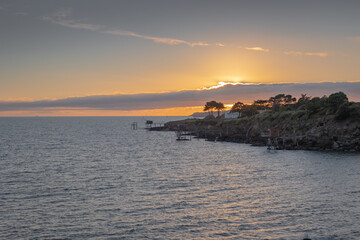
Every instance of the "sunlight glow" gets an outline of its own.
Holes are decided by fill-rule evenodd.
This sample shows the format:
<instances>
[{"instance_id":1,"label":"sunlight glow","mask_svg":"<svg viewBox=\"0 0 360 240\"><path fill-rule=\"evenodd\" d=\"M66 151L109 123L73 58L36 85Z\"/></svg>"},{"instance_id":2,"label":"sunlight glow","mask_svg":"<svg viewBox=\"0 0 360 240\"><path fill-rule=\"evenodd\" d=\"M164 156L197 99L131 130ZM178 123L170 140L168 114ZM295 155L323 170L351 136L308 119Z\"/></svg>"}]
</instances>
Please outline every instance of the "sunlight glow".
<instances>
[{"instance_id":1,"label":"sunlight glow","mask_svg":"<svg viewBox=\"0 0 360 240\"><path fill-rule=\"evenodd\" d=\"M236 82L227 82L220 81L217 85L208 87L204 87L201 89L199 90L208 90L220 88L228 85L254 85L253 83Z\"/></svg>"},{"instance_id":2,"label":"sunlight glow","mask_svg":"<svg viewBox=\"0 0 360 240\"><path fill-rule=\"evenodd\" d=\"M25 116L31 117L35 116L40 117L47 117L64 116L62 117L71 116L188 116L196 112L203 112L203 106L191 106L189 107L179 107L159 109L135 110L127 110L129 111L121 110L100 110L85 108L84 109L78 108L50 108L35 110L4 111L0 111L0 117L27 117Z\"/></svg>"},{"instance_id":3,"label":"sunlight glow","mask_svg":"<svg viewBox=\"0 0 360 240\"><path fill-rule=\"evenodd\" d=\"M269 52L270 50L269 49L265 49L261 47L247 47L244 49L248 50L259 51L265 52Z\"/></svg>"}]
</instances>

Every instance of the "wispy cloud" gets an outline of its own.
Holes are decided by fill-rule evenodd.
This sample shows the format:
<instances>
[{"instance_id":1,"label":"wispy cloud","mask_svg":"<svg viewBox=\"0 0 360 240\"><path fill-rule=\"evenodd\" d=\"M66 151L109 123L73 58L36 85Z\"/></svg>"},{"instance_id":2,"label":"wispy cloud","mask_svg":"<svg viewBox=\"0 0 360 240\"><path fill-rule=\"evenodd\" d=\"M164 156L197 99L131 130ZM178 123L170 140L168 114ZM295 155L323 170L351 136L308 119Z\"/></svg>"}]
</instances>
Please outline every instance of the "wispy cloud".
<instances>
[{"instance_id":1,"label":"wispy cloud","mask_svg":"<svg viewBox=\"0 0 360 240\"><path fill-rule=\"evenodd\" d=\"M179 39L159 37L150 36L136 33L134 32L121 30L111 29L101 25L89 24L74 20L69 18L71 15L71 9L66 9L68 10L63 10L55 13L50 16L43 17L43 20L45 20L58 25L70 28L78 29L82 29L100 32L101 33L122 36L126 36L140 38L152 41L156 43L160 43L170 45L178 45L183 44L192 47L200 46L204 47L211 46L217 46L221 47L226 46L221 43L211 44L203 41L197 42L191 42Z\"/></svg>"},{"instance_id":2,"label":"wispy cloud","mask_svg":"<svg viewBox=\"0 0 360 240\"><path fill-rule=\"evenodd\" d=\"M286 52L282 52L286 55L300 56L304 55L304 53L299 51L284 51Z\"/></svg>"},{"instance_id":3,"label":"wispy cloud","mask_svg":"<svg viewBox=\"0 0 360 240\"><path fill-rule=\"evenodd\" d=\"M269 52L270 50L269 49L265 49L261 47L245 47L246 50L258 51L265 52Z\"/></svg>"},{"instance_id":4,"label":"wispy cloud","mask_svg":"<svg viewBox=\"0 0 360 240\"><path fill-rule=\"evenodd\" d=\"M328 53L324 52L309 52L293 51L286 51L282 53L286 54L284 55L302 56L310 56L327 57L328 55Z\"/></svg>"},{"instance_id":5,"label":"wispy cloud","mask_svg":"<svg viewBox=\"0 0 360 240\"><path fill-rule=\"evenodd\" d=\"M166 38L156 37L138 34L134 32L125 31L117 30L106 30L100 32L113 35L126 36L128 36L146 39L149 40L151 40L157 43L161 43L169 45L175 45L184 44L192 47L199 46L211 46L213 45L205 42L195 42L193 43L182 40L170 38ZM216 46L218 46L217 43Z\"/></svg>"},{"instance_id":6,"label":"wispy cloud","mask_svg":"<svg viewBox=\"0 0 360 240\"><path fill-rule=\"evenodd\" d=\"M128 95L124 94L108 95L97 95L81 97L76 97L54 100L32 101L14 101L0 102L0 111L11 111L44 110L52 108L56 108L86 110L118 110L122 111L154 109L161 109L179 107L201 106L207 101L216 99L225 103L232 103L237 101L248 102L257 99L266 99L279 93L284 93L291 94L297 98L301 93L305 93L309 96L319 96L328 95L335 92L342 91L346 93L351 101L360 101L360 81L356 82L337 82L333 83L329 82L319 83L297 83L275 84L249 84L219 83L220 86L199 90L191 90L175 92L139 94Z\"/></svg>"},{"instance_id":7,"label":"wispy cloud","mask_svg":"<svg viewBox=\"0 0 360 240\"><path fill-rule=\"evenodd\" d=\"M326 57L329 55L325 52L317 52L311 53L313 52L306 52L308 53L304 53L304 55L309 56L315 56L322 57Z\"/></svg>"},{"instance_id":8,"label":"wispy cloud","mask_svg":"<svg viewBox=\"0 0 360 240\"><path fill-rule=\"evenodd\" d=\"M50 16L46 16L42 18L42 19L58 25L70 28L78 29L82 29L95 31L99 31L102 27L101 25L97 25L91 24L81 23L68 18L71 14L71 9L65 9L67 10L62 10L55 13Z\"/></svg>"}]
</instances>

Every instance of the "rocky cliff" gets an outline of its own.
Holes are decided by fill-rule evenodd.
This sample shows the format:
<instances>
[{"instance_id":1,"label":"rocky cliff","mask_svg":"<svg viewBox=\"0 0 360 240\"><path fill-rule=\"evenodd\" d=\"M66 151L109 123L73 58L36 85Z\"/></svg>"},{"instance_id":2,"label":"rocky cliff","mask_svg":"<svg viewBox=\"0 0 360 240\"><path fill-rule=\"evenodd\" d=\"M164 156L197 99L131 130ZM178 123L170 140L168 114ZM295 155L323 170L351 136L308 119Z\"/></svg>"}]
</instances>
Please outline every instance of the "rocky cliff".
<instances>
[{"instance_id":1,"label":"rocky cliff","mask_svg":"<svg viewBox=\"0 0 360 240\"><path fill-rule=\"evenodd\" d=\"M357 116L349 117L340 120L336 118L335 114L316 113L309 115L309 112L304 110L293 111L265 112L251 117L247 117L236 119L213 119L209 120L199 119L190 119L165 123L165 129L175 131L180 128L193 132L196 136L210 140L225 141L247 143L260 146L264 146L268 144L274 145L280 149L330 150L360 152L360 121Z\"/></svg>"}]
</instances>

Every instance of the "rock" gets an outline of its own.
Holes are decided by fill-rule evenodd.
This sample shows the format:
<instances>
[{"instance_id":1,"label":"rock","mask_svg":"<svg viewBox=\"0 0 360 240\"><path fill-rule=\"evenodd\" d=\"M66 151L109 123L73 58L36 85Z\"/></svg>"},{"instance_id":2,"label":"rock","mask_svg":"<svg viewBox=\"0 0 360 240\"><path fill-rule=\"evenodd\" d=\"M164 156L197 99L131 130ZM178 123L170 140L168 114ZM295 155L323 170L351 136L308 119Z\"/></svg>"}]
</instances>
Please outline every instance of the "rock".
<instances>
[{"instance_id":1,"label":"rock","mask_svg":"<svg viewBox=\"0 0 360 240\"><path fill-rule=\"evenodd\" d=\"M212 115L207 116L206 119L190 119L179 121L170 122L165 124L165 130L173 130L180 125L186 125L190 131L194 131L195 135L202 138L214 139L218 136L218 141L227 141L232 142L249 143L256 146L265 146L267 137L266 133L271 129L276 129L280 137L278 141L279 146L284 149L295 149L349 151L360 151L360 121L356 120L348 120L339 122L334 120L334 116L326 115L327 116L315 115L310 118L302 119L291 117L284 117L280 118L278 113L274 113L266 113L265 115L259 114L252 117L247 117L236 119L217 119Z\"/></svg>"}]
</instances>

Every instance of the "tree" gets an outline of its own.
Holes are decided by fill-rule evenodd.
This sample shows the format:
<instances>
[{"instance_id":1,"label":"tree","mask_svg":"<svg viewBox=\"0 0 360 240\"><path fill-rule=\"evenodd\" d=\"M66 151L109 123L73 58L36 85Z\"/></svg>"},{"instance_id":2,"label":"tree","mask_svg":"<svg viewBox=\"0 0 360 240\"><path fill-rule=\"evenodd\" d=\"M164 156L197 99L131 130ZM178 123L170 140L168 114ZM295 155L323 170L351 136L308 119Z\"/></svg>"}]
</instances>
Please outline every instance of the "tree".
<instances>
[{"instance_id":1,"label":"tree","mask_svg":"<svg viewBox=\"0 0 360 240\"><path fill-rule=\"evenodd\" d=\"M252 104L254 105L244 105L242 111L242 113L246 116L252 116L258 113L256 105Z\"/></svg>"},{"instance_id":2,"label":"tree","mask_svg":"<svg viewBox=\"0 0 360 240\"><path fill-rule=\"evenodd\" d=\"M348 99L346 95L342 92L332 93L328 98L328 101L329 107L335 110L336 109L341 105L346 102L348 102Z\"/></svg>"},{"instance_id":3,"label":"tree","mask_svg":"<svg viewBox=\"0 0 360 240\"><path fill-rule=\"evenodd\" d=\"M306 101L305 105L306 109L307 110L308 110L310 114L316 113L317 112L323 107L323 103L322 99L318 97L315 97L310 100Z\"/></svg>"},{"instance_id":4,"label":"tree","mask_svg":"<svg viewBox=\"0 0 360 240\"><path fill-rule=\"evenodd\" d=\"M307 94L301 94L301 96L298 100L298 103L304 103L308 101L308 99L309 101L311 97L308 97Z\"/></svg>"},{"instance_id":5,"label":"tree","mask_svg":"<svg viewBox=\"0 0 360 240\"><path fill-rule=\"evenodd\" d=\"M215 101L209 101L211 102L206 102L205 107L204 105L204 110L202 111L209 111L209 116L211 111L211 115L213 115L212 111L214 110L217 105L217 102Z\"/></svg>"},{"instance_id":6,"label":"tree","mask_svg":"<svg viewBox=\"0 0 360 240\"><path fill-rule=\"evenodd\" d=\"M270 97L269 99L269 103L270 102L277 104L281 103L285 97L285 94L279 94L274 97Z\"/></svg>"},{"instance_id":7,"label":"tree","mask_svg":"<svg viewBox=\"0 0 360 240\"><path fill-rule=\"evenodd\" d=\"M210 116L211 105L210 107L209 103L208 101L205 105L203 110L204 112L208 111Z\"/></svg>"},{"instance_id":8,"label":"tree","mask_svg":"<svg viewBox=\"0 0 360 240\"><path fill-rule=\"evenodd\" d=\"M211 102L206 102L205 106L204 107L204 111L209 111L209 116L210 114L210 110L212 115L213 115L212 111L215 110L219 111L218 112L218 118L220 115L220 111L221 111L226 108L225 107L223 103L214 101L209 101Z\"/></svg>"},{"instance_id":9,"label":"tree","mask_svg":"<svg viewBox=\"0 0 360 240\"><path fill-rule=\"evenodd\" d=\"M279 94L274 97L270 97L269 99L269 103L271 103L272 110L274 111L278 111L280 109L280 105L284 102L285 96L285 94Z\"/></svg>"},{"instance_id":10,"label":"tree","mask_svg":"<svg viewBox=\"0 0 360 240\"><path fill-rule=\"evenodd\" d=\"M218 118L220 115L220 111L224 110L225 108L224 104L220 102L214 102L216 103L214 108L218 111Z\"/></svg>"},{"instance_id":11,"label":"tree","mask_svg":"<svg viewBox=\"0 0 360 240\"><path fill-rule=\"evenodd\" d=\"M301 97L300 97L295 105L296 109L297 108L305 104L309 101L311 97L308 97L307 94L301 94Z\"/></svg>"},{"instance_id":12,"label":"tree","mask_svg":"<svg viewBox=\"0 0 360 240\"><path fill-rule=\"evenodd\" d=\"M269 98L268 102L270 103L272 108L274 111L278 111L279 110L281 105L289 105L294 103L295 101L296 103L296 98L293 98L292 95L279 94L274 97Z\"/></svg>"},{"instance_id":13,"label":"tree","mask_svg":"<svg viewBox=\"0 0 360 240\"><path fill-rule=\"evenodd\" d=\"M259 110L265 110L269 108L271 104L270 104L269 100L255 100L254 103L254 105L257 105Z\"/></svg>"},{"instance_id":14,"label":"tree","mask_svg":"<svg viewBox=\"0 0 360 240\"><path fill-rule=\"evenodd\" d=\"M232 113L237 112L239 113L238 117L240 117L240 113L244 106L245 105L241 102L236 102L232 107L230 111Z\"/></svg>"},{"instance_id":15,"label":"tree","mask_svg":"<svg viewBox=\"0 0 360 240\"><path fill-rule=\"evenodd\" d=\"M292 104L296 102L296 98L294 97L291 96L293 95L286 95L284 99L285 104Z\"/></svg>"}]
</instances>

